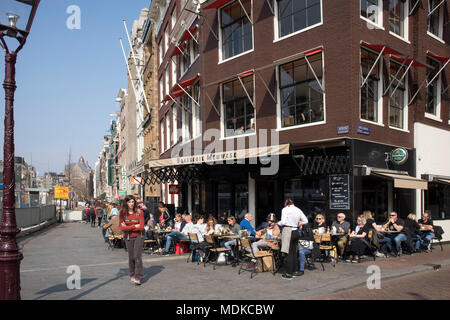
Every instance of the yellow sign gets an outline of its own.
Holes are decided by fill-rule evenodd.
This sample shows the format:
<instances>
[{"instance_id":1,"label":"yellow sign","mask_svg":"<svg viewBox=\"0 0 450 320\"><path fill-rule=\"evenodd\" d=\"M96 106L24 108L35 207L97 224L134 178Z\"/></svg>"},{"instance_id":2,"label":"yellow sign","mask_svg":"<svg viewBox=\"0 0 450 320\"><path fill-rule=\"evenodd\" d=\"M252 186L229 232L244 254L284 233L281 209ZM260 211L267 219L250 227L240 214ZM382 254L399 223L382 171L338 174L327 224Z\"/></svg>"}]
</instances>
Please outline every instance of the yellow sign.
<instances>
[{"instance_id":1,"label":"yellow sign","mask_svg":"<svg viewBox=\"0 0 450 320\"><path fill-rule=\"evenodd\" d=\"M131 183L135 185L144 185L144 181L143 177L141 177L133 176L131 179Z\"/></svg>"},{"instance_id":2,"label":"yellow sign","mask_svg":"<svg viewBox=\"0 0 450 320\"><path fill-rule=\"evenodd\" d=\"M69 187L55 186L54 189L54 199L69 199Z\"/></svg>"}]
</instances>

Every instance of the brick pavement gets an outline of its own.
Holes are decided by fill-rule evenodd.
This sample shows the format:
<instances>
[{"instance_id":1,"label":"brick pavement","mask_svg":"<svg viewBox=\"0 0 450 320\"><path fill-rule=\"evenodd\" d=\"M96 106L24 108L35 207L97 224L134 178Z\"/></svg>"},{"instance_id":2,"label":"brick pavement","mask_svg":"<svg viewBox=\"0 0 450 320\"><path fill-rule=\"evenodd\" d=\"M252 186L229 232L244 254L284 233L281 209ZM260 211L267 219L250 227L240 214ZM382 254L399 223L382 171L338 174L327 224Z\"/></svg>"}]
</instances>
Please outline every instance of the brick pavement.
<instances>
[{"instance_id":1,"label":"brick pavement","mask_svg":"<svg viewBox=\"0 0 450 320\"><path fill-rule=\"evenodd\" d=\"M73 299L91 300L96 299L139 299L208 300L212 299L225 300L253 299L258 300L296 300L332 294L337 291L359 286L365 283L368 277L367 267L374 264L380 266L383 280L416 272L422 272L433 268L426 263L440 263L444 266L450 265L450 251L446 245L443 252L439 250L429 253L390 259L378 259L375 263L369 260L360 264L339 263L335 268L325 263L325 272L318 266L317 270L307 271L304 276L289 281L281 278L281 274L262 273L251 279L249 273L238 274L238 268L233 268L229 265L221 266L214 270L210 264L204 267L195 263L186 263L187 255L163 257L143 254L145 278L141 287L136 287L129 282L128 272L127 253L123 250L108 250L101 237L101 230L82 223L68 223L53 226L48 229L20 239L19 244L23 249L24 258L21 264L21 276L22 298L26 300L54 299L58 300ZM67 266L80 265L82 289L78 290L68 290L66 283L69 276L66 272ZM272 294L267 295L268 289Z\"/></svg>"}]
</instances>

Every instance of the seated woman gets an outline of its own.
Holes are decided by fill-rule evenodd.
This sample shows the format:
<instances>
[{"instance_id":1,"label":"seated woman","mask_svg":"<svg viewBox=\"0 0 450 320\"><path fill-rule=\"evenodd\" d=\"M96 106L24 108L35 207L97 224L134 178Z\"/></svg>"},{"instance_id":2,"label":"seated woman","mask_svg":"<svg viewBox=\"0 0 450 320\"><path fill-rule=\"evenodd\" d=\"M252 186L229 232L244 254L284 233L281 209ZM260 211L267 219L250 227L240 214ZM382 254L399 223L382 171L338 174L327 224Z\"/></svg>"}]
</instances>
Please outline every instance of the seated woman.
<instances>
[{"instance_id":1,"label":"seated woman","mask_svg":"<svg viewBox=\"0 0 450 320\"><path fill-rule=\"evenodd\" d=\"M407 238L407 246L410 252L415 252L418 241L420 246L420 242L419 233L420 227L417 221L416 215L412 213L410 213L405 221L406 234Z\"/></svg>"},{"instance_id":2,"label":"seated woman","mask_svg":"<svg viewBox=\"0 0 450 320\"><path fill-rule=\"evenodd\" d=\"M322 213L318 213L315 218L315 222L314 222L312 227L314 235L315 234L319 234L326 233L326 223L324 215Z\"/></svg>"},{"instance_id":3,"label":"seated woman","mask_svg":"<svg viewBox=\"0 0 450 320\"><path fill-rule=\"evenodd\" d=\"M117 211L112 211L111 214L111 219L108 223L103 225L103 229L106 230L105 236L105 240L106 242L109 240L107 240L109 236L109 227L111 227L111 229L114 235L123 235L123 231L120 229L119 222L119 212Z\"/></svg>"},{"instance_id":4,"label":"seated woman","mask_svg":"<svg viewBox=\"0 0 450 320\"><path fill-rule=\"evenodd\" d=\"M219 226L217 226L217 221L214 217L210 215L207 220L206 225L206 230L205 228L206 234L210 235L220 231L219 228Z\"/></svg>"},{"instance_id":5,"label":"seated woman","mask_svg":"<svg viewBox=\"0 0 450 320\"><path fill-rule=\"evenodd\" d=\"M368 241L368 234L370 227L366 222L366 220L363 215L362 215L357 218L357 225L354 231L350 234L349 241L345 250L346 257L345 260L347 262L360 263L360 256L363 255L366 249L369 245L367 239Z\"/></svg>"}]
</instances>

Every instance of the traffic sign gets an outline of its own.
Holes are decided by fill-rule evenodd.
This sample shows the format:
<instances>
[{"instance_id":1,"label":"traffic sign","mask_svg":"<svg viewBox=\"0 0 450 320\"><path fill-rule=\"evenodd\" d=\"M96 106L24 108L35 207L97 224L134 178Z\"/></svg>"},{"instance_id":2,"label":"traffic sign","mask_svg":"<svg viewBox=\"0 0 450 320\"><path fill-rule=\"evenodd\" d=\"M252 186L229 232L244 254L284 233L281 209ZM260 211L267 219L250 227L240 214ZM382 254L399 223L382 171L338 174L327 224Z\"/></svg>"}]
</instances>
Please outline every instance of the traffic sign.
<instances>
[{"instance_id":1,"label":"traffic sign","mask_svg":"<svg viewBox=\"0 0 450 320\"><path fill-rule=\"evenodd\" d=\"M54 199L69 199L69 187L57 186L55 186L54 189Z\"/></svg>"},{"instance_id":2,"label":"traffic sign","mask_svg":"<svg viewBox=\"0 0 450 320\"><path fill-rule=\"evenodd\" d=\"M135 185L144 185L144 181L143 177L133 176L131 179L131 183Z\"/></svg>"}]
</instances>

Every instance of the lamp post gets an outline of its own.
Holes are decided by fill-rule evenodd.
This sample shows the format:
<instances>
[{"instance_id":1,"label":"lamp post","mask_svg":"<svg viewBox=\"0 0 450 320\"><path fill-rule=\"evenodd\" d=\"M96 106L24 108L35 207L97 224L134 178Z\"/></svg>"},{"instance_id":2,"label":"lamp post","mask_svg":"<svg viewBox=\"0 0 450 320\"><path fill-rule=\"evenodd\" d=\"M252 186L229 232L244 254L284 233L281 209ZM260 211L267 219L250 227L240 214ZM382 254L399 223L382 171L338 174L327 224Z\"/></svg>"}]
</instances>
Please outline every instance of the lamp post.
<instances>
[{"instance_id":1,"label":"lamp post","mask_svg":"<svg viewBox=\"0 0 450 320\"><path fill-rule=\"evenodd\" d=\"M13 111L14 93L16 89L15 74L15 66L17 54L25 44L28 35L40 0L1 0L0 15L0 45L5 53L5 78L3 86L5 90L4 151L4 183L3 212L0 227L0 300L20 300L20 262L23 258L16 241L16 235L21 231L16 226L15 208L14 137L14 115ZM7 44L6 37L18 40L18 46L15 50L11 51Z\"/></svg>"}]
</instances>

